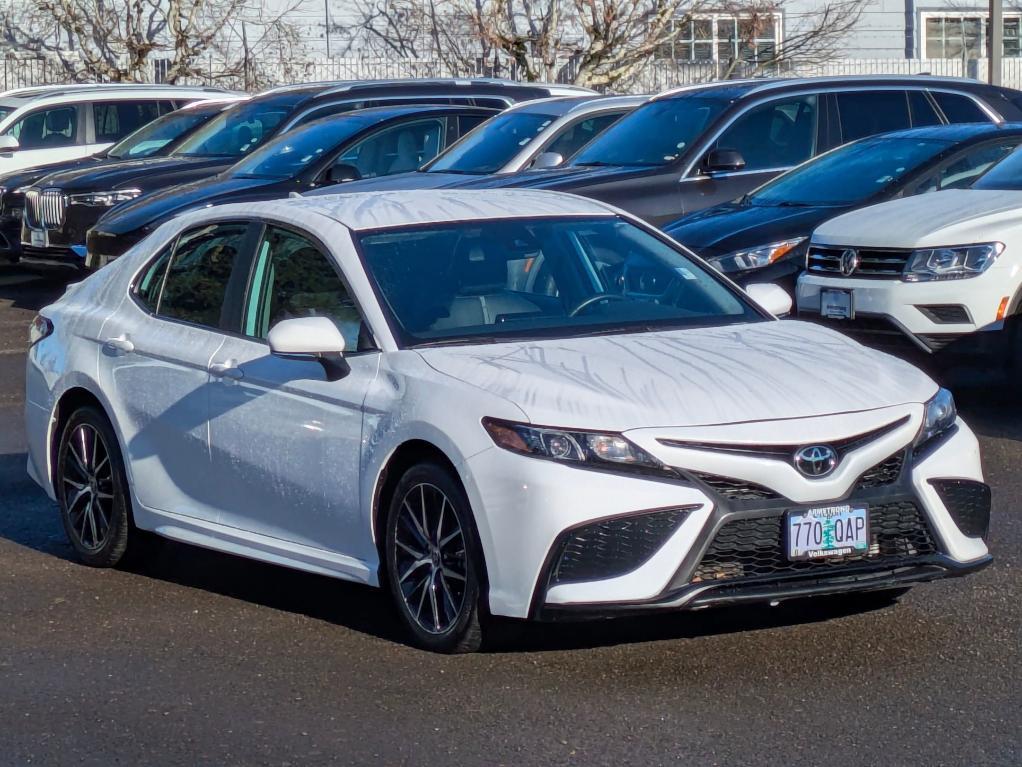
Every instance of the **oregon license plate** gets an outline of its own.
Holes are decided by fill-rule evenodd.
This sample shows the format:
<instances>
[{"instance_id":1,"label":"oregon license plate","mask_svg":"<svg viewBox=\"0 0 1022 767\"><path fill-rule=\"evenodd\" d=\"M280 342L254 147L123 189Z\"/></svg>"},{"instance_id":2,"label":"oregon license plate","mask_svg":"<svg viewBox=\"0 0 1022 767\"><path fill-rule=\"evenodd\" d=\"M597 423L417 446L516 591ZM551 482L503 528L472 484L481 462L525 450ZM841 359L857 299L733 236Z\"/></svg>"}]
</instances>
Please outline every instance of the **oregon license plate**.
<instances>
[{"instance_id":1,"label":"oregon license plate","mask_svg":"<svg viewBox=\"0 0 1022 767\"><path fill-rule=\"evenodd\" d=\"M852 319L854 315L854 310L851 291L845 290L824 289L820 291L820 312L823 317L834 319Z\"/></svg>"},{"instance_id":2,"label":"oregon license plate","mask_svg":"<svg viewBox=\"0 0 1022 767\"><path fill-rule=\"evenodd\" d=\"M831 557L865 554L869 547L869 520L868 507L861 505L838 505L789 511L786 518L788 558L792 560L821 559Z\"/></svg>"},{"instance_id":3,"label":"oregon license plate","mask_svg":"<svg viewBox=\"0 0 1022 767\"><path fill-rule=\"evenodd\" d=\"M31 230L30 239L30 244L34 247L40 247L42 248L47 246L47 239L45 231L35 230Z\"/></svg>"}]
</instances>

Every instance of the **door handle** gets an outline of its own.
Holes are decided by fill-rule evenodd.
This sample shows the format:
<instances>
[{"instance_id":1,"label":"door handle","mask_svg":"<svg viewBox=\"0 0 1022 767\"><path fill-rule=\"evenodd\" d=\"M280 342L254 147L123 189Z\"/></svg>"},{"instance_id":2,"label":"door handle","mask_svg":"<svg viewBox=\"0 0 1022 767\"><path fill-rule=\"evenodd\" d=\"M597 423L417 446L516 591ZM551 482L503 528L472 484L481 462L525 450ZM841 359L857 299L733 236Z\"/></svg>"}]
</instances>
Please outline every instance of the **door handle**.
<instances>
[{"instance_id":1,"label":"door handle","mask_svg":"<svg viewBox=\"0 0 1022 767\"><path fill-rule=\"evenodd\" d=\"M231 360L223 363L211 363L208 369L210 374L214 377L220 379L241 380L244 376L243 371L237 367L235 361Z\"/></svg>"},{"instance_id":2,"label":"door handle","mask_svg":"<svg viewBox=\"0 0 1022 767\"><path fill-rule=\"evenodd\" d=\"M104 342L104 348L109 351L124 353L131 353L135 349L134 345L127 336L122 334L121 336L106 339Z\"/></svg>"}]
</instances>

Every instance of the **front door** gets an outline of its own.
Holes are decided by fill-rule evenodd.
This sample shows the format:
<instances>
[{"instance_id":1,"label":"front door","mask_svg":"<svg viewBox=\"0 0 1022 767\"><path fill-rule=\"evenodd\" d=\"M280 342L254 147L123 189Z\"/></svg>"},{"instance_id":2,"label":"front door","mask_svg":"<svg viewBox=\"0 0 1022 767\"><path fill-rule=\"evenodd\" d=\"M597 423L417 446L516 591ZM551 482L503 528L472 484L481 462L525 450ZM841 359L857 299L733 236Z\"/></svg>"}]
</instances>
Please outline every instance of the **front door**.
<instances>
[{"instance_id":1,"label":"front door","mask_svg":"<svg viewBox=\"0 0 1022 767\"><path fill-rule=\"evenodd\" d=\"M283 541L366 558L359 514L359 481L364 397L377 372L379 359L350 294L324 249L307 236L294 230L268 225L259 241L252 270L252 283L245 300L241 334L227 338L212 359L209 417L213 478L210 489L220 510L223 524ZM270 329L282 319L324 315L336 323L345 337L350 375L331 382L316 360L284 359L271 355L265 339Z\"/></svg>"}]
</instances>

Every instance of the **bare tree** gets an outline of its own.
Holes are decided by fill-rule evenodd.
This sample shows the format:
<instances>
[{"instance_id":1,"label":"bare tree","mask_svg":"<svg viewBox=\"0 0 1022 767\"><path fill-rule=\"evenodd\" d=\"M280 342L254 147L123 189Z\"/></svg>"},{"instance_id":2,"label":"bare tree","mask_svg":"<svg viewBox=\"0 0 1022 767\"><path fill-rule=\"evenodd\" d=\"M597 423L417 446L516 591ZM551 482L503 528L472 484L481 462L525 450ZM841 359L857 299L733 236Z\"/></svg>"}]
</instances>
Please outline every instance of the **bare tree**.
<instances>
[{"instance_id":1,"label":"bare tree","mask_svg":"<svg viewBox=\"0 0 1022 767\"><path fill-rule=\"evenodd\" d=\"M157 58L167 60L165 80L172 83L207 78L208 62L215 59L219 77L237 73L239 62L231 57L252 49L239 33L242 19L255 34L255 47L271 48L281 40L297 41L297 35L283 17L292 9L292 5L267 18L258 7L249 7L248 0L38 0L34 3L16 3L0 8L0 47L10 54L45 55L58 63L70 81L142 82L152 78L152 61Z\"/></svg>"}]
</instances>

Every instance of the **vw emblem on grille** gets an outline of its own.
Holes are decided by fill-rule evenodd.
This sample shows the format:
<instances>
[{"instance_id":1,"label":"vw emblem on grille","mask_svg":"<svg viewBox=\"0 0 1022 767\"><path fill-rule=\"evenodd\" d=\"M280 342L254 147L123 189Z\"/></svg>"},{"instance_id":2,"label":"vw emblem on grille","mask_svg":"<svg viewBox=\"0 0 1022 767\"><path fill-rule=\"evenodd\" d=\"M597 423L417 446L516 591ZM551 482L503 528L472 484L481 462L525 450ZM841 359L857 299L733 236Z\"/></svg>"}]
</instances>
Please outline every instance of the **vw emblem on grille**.
<instances>
[{"instance_id":1,"label":"vw emblem on grille","mask_svg":"<svg viewBox=\"0 0 1022 767\"><path fill-rule=\"evenodd\" d=\"M824 445L813 445L798 449L795 453L793 462L796 469L806 477L819 478L829 475L836 467L838 462L837 454L832 447Z\"/></svg>"},{"instance_id":2,"label":"vw emblem on grille","mask_svg":"<svg viewBox=\"0 0 1022 767\"><path fill-rule=\"evenodd\" d=\"M840 256L839 266L841 274L845 276L850 276L857 270L860 264L860 254L854 249L845 249Z\"/></svg>"}]
</instances>

